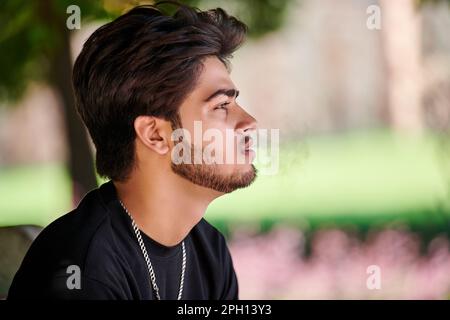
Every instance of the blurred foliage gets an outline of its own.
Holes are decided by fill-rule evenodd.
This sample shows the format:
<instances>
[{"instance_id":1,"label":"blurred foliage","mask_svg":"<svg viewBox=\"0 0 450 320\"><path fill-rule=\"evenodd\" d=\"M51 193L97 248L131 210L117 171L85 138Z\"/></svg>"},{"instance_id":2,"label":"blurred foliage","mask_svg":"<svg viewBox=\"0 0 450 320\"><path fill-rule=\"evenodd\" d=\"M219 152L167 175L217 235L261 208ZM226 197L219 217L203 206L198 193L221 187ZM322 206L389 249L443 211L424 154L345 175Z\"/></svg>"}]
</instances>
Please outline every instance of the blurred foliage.
<instances>
[{"instance_id":1,"label":"blurred foliage","mask_svg":"<svg viewBox=\"0 0 450 320\"><path fill-rule=\"evenodd\" d=\"M0 4L0 61L0 101L7 100L16 100L21 96L29 81L49 81L49 73L52 66L52 57L63 43L61 33L66 32L67 7L74 4L80 7L82 21L112 19L135 5L152 3L154 2L108 0L100 1L78 0L38 0L34 1L20 0L2 0ZM203 0L188 0L179 2L204 9L212 4L219 6L224 4L225 8L248 24L250 31L250 36L259 37L270 31L276 30L281 27L289 4L292 0L236 0L217 2Z\"/></svg>"},{"instance_id":2,"label":"blurred foliage","mask_svg":"<svg viewBox=\"0 0 450 320\"><path fill-rule=\"evenodd\" d=\"M229 13L236 16L247 24L249 28L249 36L256 38L261 37L269 32L277 30L281 28L286 18L287 9L294 3L294 0L236 0L232 1L225 1L224 3L228 4L233 1L234 5L229 5L230 11ZM199 2L202 4L207 5L208 1L192 1L195 2ZM228 9L228 6L224 8Z\"/></svg>"},{"instance_id":3,"label":"blurred foliage","mask_svg":"<svg viewBox=\"0 0 450 320\"><path fill-rule=\"evenodd\" d=\"M13 100L18 99L30 80L41 81L48 81L52 54L57 52L62 43L60 34L66 30L66 8L75 2L71 0L62 0L58 1L46 0L31 1L23 0L8 0L0 2L0 46L0 90L0 100ZM85 0L75 1L82 9L82 18L101 18L108 17L108 12L104 10L100 2Z\"/></svg>"},{"instance_id":4,"label":"blurred foliage","mask_svg":"<svg viewBox=\"0 0 450 320\"><path fill-rule=\"evenodd\" d=\"M180 0L177 2L204 10L221 7L231 14L243 21L249 26L249 35L256 38L260 37L272 31L275 31L282 27L288 8L297 0L224 0L220 1L206 0ZM105 2L104 6L108 12L118 15L137 5L148 4L152 4L156 1L136 1L110 0ZM171 4L174 1L162 1L161 8L168 13L173 13L177 7Z\"/></svg>"},{"instance_id":5,"label":"blurred foliage","mask_svg":"<svg viewBox=\"0 0 450 320\"><path fill-rule=\"evenodd\" d=\"M436 3L447 2L450 6L450 0L416 0L420 6L421 5L428 3Z\"/></svg>"}]
</instances>

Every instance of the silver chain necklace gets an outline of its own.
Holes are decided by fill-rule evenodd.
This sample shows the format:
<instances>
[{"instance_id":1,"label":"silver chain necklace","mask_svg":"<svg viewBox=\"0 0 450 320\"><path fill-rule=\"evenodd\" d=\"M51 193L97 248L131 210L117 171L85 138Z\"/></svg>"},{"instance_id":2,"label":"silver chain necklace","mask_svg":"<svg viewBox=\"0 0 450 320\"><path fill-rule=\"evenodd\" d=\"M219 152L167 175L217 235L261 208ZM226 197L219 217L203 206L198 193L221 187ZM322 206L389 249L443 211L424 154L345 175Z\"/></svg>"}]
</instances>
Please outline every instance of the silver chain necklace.
<instances>
[{"instance_id":1,"label":"silver chain necklace","mask_svg":"<svg viewBox=\"0 0 450 320\"><path fill-rule=\"evenodd\" d=\"M141 233L134 220L120 199L119 202L130 218L132 222L132 226L134 230L137 240L147 265L147 267L150 277L152 287L158 300L161 300L158 287L156 281L156 277L149 257L144 243L142 239ZM179 291L177 299L181 300L182 295L183 291L185 270L186 266L186 255L185 244L182 240L182 249L183 253L182 266L182 270L180 284Z\"/></svg>"}]
</instances>

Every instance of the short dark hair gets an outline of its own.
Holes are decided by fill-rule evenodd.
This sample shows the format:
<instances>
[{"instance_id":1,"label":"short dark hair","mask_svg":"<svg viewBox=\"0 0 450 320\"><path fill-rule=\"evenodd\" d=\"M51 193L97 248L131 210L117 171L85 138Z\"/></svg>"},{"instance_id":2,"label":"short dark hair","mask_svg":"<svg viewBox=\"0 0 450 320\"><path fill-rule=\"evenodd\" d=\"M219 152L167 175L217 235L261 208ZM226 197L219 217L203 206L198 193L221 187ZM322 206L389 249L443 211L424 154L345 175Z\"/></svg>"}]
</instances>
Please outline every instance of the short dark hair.
<instances>
[{"instance_id":1,"label":"short dark hair","mask_svg":"<svg viewBox=\"0 0 450 320\"><path fill-rule=\"evenodd\" d=\"M246 25L220 8L205 11L178 4L174 15L162 12L159 4L152 6L139 6L96 30L85 43L81 52L77 58L73 70L73 82L77 111L85 124L96 147L96 166L98 175L122 182L127 179L135 162L135 141L134 120L141 115L150 115L162 118L171 122L173 128L180 126L178 112L180 104L193 89L202 69L204 57L217 56L226 66L233 53L243 42L247 31Z\"/></svg>"}]
</instances>

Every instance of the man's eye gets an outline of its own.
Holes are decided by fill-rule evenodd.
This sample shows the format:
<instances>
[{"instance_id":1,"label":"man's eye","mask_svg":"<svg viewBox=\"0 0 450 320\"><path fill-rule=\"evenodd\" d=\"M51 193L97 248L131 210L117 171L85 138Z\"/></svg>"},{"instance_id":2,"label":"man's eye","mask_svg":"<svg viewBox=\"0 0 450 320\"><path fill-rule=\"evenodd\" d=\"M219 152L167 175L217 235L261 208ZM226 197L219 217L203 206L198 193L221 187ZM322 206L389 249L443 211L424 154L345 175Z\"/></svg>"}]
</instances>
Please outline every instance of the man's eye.
<instances>
[{"instance_id":1,"label":"man's eye","mask_svg":"<svg viewBox=\"0 0 450 320\"><path fill-rule=\"evenodd\" d=\"M215 107L214 110L227 110L227 107L226 106L230 104L230 102L226 102L224 103L223 103Z\"/></svg>"}]
</instances>

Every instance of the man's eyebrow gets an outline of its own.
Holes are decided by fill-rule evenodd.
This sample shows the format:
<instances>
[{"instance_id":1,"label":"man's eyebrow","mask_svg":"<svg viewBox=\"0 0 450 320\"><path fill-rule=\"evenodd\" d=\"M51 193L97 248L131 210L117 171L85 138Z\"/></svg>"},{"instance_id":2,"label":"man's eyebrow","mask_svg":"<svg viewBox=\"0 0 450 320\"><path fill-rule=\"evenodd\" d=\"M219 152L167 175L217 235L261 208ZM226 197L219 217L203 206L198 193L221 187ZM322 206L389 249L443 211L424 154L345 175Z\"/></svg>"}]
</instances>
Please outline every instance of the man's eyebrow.
<instances>
[{"instance_id":1,"label":"man's eyebrow","mask_svg":"<svg viewBox=\"0 0 450 320\"><path fill-rule=\"evenodd\" d=\"M216 91L206 99L205 98L205 102L208 102L214 98L220 95L225 95L229 97L232 97L237 98L239 94L239 91L235 89L220 89Z\"/></svg>"}]
</instances>

